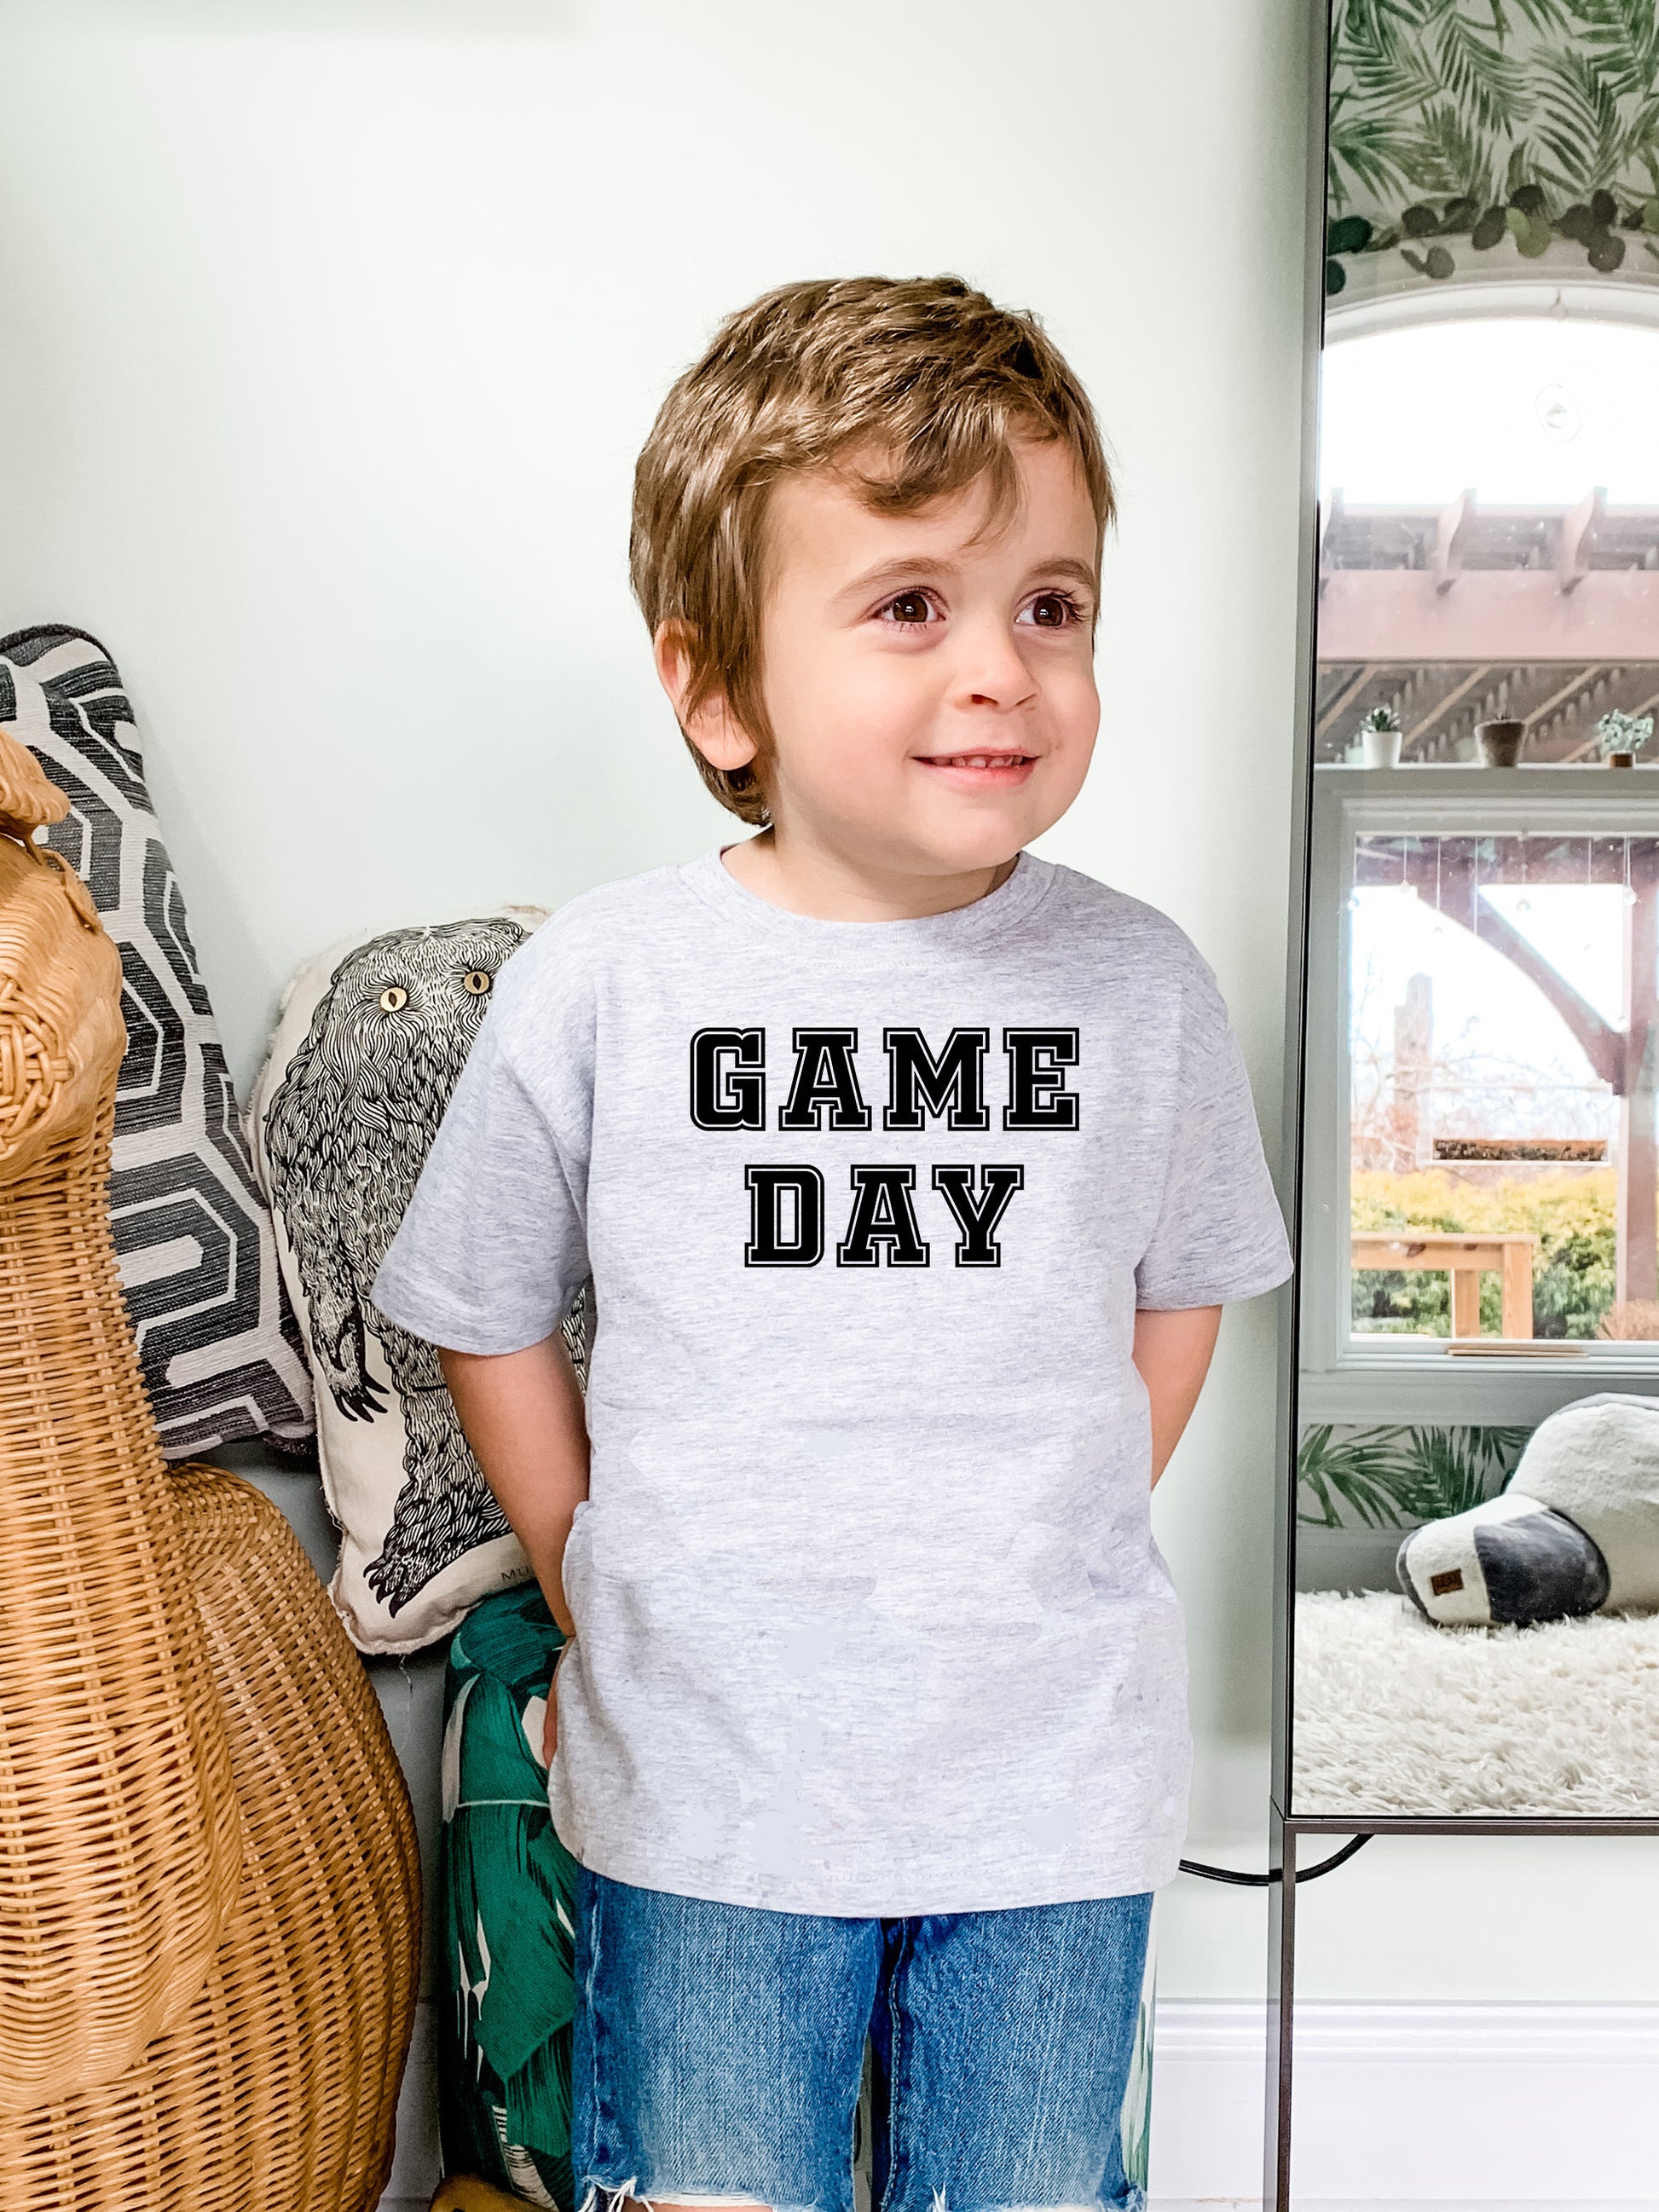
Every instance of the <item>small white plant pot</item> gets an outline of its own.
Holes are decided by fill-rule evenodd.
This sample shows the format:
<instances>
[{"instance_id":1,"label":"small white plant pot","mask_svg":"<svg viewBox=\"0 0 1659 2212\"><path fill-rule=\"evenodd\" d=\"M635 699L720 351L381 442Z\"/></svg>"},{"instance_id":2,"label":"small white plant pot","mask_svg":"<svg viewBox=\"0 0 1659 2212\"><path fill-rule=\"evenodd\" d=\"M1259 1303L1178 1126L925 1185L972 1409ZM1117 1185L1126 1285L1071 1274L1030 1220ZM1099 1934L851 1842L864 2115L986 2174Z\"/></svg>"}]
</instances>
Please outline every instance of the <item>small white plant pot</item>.
<instances>
[{"instance_id":1,"label":"small white plant pot","mask_svg":"<svg viewBox=\"0 0 1659 2212\"><path fill-rule=\"evenodd\" d=\"M1364 730L1361 733L1363 766L1367 769L1392 769L1400 766L1403 733L1399 730Z\"/></svg>"}]
</instances>

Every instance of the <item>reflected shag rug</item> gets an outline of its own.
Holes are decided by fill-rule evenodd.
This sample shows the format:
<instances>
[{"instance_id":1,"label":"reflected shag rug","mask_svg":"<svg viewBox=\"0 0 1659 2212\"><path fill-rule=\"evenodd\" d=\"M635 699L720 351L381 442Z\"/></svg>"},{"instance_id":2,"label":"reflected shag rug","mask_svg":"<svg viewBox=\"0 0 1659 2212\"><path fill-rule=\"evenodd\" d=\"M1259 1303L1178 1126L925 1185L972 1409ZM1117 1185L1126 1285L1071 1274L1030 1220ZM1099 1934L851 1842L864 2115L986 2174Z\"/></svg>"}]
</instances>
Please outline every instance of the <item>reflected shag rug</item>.
<instances>
[{"instance_id":1,"label":"reflected shag rug","mask_svg":"<svg viewBox=\"0 0 1659 2212\"><path fill-rule=\"evenodd\" d=\"M1596 1615L1525 1628L1445 1628L1431 1626L1402 1596L1313 1592L1297 1598L1293 1810L1298 1814L1659 1815L1659 1614Z\"/></svg>"}]
</instances>

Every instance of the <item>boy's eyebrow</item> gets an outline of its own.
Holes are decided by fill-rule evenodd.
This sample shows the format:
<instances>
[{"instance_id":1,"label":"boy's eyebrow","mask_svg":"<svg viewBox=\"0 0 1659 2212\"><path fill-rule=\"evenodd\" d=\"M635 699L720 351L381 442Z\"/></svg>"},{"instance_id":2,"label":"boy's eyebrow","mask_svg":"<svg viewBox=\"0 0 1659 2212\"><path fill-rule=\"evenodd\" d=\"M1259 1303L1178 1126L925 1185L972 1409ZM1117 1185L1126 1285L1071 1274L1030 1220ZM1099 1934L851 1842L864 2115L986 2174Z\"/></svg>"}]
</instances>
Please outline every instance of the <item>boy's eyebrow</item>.
<instances>
[{"instance_id":1,"label":"boy's eyebrow","mask_svg":"<svg viewBox=\"0 0 1659 2212\"><path fill-rule=\"evenodd\" d=\"M921 555L883 559L848 581L838 596L860 597L884 586L894 586L915 579L920 574L954 574L960 573L960 563L945 556Z\"/></svg>"},{"instance_id":2,"label":"boy's eyebrow","mask_svg":"<svg viewBox=\"0 0 1659 2212\"><path fill-rule=\"evenodd\" d=\"M1066 556L1054 560L1036 564L1031 573L1036 574L1064 576L1080 584L1091 593L1097 592L1099 586L1097 571L1091 564Z\"/></svg>"}]
</instances>

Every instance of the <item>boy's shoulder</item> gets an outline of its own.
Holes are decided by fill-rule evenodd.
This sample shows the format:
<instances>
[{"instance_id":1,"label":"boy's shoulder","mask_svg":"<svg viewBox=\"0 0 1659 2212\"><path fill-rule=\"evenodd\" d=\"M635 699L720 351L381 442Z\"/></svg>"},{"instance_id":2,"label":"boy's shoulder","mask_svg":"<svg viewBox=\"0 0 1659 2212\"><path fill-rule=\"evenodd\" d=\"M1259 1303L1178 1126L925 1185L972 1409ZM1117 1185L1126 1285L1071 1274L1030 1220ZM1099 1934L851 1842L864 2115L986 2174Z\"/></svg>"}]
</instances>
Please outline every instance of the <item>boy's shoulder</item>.
<instances>
[{"instance_id":1,"label":"boy's shoulder","mask_svg":"<svg viewBox=\"0 0 1659 2212\"><path fill-rule=\"evenodd\" d=\"M599 1004L611 989L628 987L629 978L659 969L666 950L684 943L688 911L684 867L670 865L601 884L576 895L554 911L504 964L493 994L489 1024L497 1046L522 1068L544 1054L556 1037L562 1051L576 1048L582 1035L591 1031Z\"/></svg>"},{"instance_id":2,"label":"boy's shoulder","mask_svg":"<svg viewBox=\"0 0 1659 2212\"><path fill-rule=\"evenodd\" d=\"M575 896L554 910L507 964L514 997L592 975L638 951L648 952L660 943L661 932L684 912L684 868L669 865L596 886Z\"/></svg>"},{"instance_id":3,"label":"boy's shoulder","mask_svg":"<svg viewBox=\"0 0 1659 2212\"><path fill-rule=\"evenodd\" d=\"M1090 958L1109 951L1121 980L1126 970L1164 984L1188 981L1213 988L1213 973L1190 937L1170 916L1149 903L1078 870L1054 862L1050 892L1040 912L1046 933L1055 946L1073 950Z\"/></svg>"},{"instance_id":4,"label":"boy's shoulder","mask_svg":"<svg viewBox=\"0 0 1659 2212\"><path fill-rule=\"evenodd\" d=\"M670 917L683 913L686 903L684 865L671 864L603 883L576 895L556 909L537 935L537 944L557 945L568 952L588 951L599 952L629 939L638 930L656 930Z\"/></svg>"}]
</instances>

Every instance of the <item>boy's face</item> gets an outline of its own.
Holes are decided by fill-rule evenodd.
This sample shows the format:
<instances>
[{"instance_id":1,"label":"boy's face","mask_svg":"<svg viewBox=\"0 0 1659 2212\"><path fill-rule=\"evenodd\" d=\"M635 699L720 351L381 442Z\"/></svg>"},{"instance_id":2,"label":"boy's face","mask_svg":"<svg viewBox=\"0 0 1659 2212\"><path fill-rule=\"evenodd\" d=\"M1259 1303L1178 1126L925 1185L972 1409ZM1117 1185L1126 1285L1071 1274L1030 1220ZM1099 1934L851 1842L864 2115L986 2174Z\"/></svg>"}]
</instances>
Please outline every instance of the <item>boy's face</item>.
<instances>
[{"instance_id":1,"label":"boy's face","mask_svg":"<svg viewBox=\"0 0 1659 2212\"><path fill-rule=\"evenodd\" d=\"M1023 442L1015 449L1021 495L1010 513L988 526L988 488L983 482L908 516L882 516L832 476L787 477L775 490L769 514L770 589L763 619L763 693L775 746L764 771L779 839L806 844L864 872L927 878L959 875L1005 862L1064 815L1085 780L1100 709L1092 668L1097 529L1076 461L1063 442ZM727 726L726 740L752 757L750 741Z\"/></svg>"}]
</instances>

